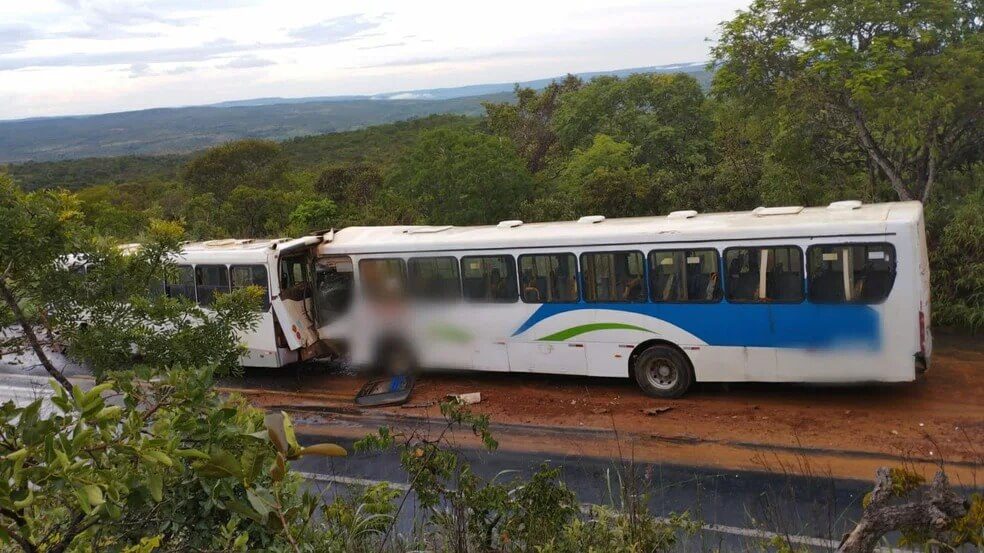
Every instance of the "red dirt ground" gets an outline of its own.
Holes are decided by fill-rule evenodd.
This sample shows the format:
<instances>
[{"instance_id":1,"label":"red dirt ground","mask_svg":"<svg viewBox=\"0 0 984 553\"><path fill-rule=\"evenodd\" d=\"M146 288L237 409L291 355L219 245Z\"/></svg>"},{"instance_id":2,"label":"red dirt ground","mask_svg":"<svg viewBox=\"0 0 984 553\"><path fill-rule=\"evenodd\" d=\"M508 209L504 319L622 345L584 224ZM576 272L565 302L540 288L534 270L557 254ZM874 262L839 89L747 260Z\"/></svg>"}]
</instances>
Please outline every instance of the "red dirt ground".
<instances>
[{"instance_id":1,"label":"red dirt ground","mask_svg":"<svg viewBox=\"0 0 984 553\"><path fill-rule=\"evenodd\" d=\"M684 399L656 400L645 396L628 380L491 373L430 373L419 378L409 405L438 401L447 393L482 392L482 403L472 406L473 411L489 414L493 422L508 425L496 432L505 447L564 454L623 455L628 446L635 458L741 469L774 469L776 464L794 472L826 472L837 476L869 479L878 465L912 462L928 471L941 459L966 485L976 485L978 470L984 467L984 347L976 337L938 337L931 370L917 382L898 385L829 387L770 384L697 385ZM244 381L229 383L229 388L244 392L257 405L323 408L330 426L331 413L345 412L349 423L362 415L376 417L384 413L405 425L420 417L440 417L437 407L354 409L353 396L366 380L361 376L303 373L297 378L269 372L248 374ZM566 437L535 432L535 427L567 431ZM643 411L657 406L671 409L653 417ZM578 437L579 429L592 431ZM332 433L322 427L313 430Z\"/></svg>"}]
</instances>

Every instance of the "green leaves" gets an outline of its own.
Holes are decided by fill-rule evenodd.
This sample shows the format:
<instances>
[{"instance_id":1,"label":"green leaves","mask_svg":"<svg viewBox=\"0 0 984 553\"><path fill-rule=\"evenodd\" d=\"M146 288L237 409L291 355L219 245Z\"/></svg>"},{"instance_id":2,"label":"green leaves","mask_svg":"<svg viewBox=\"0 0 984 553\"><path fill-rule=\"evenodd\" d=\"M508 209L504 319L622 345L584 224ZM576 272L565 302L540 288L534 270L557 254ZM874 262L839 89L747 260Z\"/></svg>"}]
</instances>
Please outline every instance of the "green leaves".
<instances>
[{"instance_id":1,"label":"green leaves","mask_svg":"<svg viewBox=\"0 0 984 553\"><path fill-rule=\"evenodd\" d=\"M243 470L239 460L230 453L225 451L217 451L209 456L209 460L196 463L195 467L198 473L204 476L216 478L224 478L229 477L242 478Z\"/></svg>"},{"instance_id":2,"label":"green leaves","mask_svg":"<svg viewBox=\"0 0 984 553\"><path fill-rule=\"evenodd\" d=\"M345 449L334 444L324 443L303 447L298 443L290 417L284 412L267 414L264 419L264 424L267 430L270 441L281 455L288 459L294 459L306 455L331 456L347 456Z\"/></svg>"},{"instance_id":3,"label":"green leaves","mask_svg":"<svg viewBox=\"0 0 984 553\"><path fill-rule=\"evenodd\" d=\"M90 508L99 506L104 504L105 502L102 490L99 486L93 484L82 486L80 497L84 498L87 504Z\"/></svg>"}]
</instances>

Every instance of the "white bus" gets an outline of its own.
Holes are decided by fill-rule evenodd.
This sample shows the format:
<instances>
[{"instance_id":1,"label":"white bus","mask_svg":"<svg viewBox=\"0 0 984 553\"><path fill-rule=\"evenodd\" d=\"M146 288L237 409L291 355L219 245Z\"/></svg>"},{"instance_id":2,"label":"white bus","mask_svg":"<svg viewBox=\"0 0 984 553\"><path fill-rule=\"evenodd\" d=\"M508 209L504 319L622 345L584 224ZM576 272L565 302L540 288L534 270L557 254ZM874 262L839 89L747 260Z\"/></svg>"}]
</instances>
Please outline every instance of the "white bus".
<instances>
[{"instance_id":1,"label":"white bus","mask_svg":"<svg viewBox=\"0 0 984 553\"><path fill-rule=\"evenodd\" d=\"M247 286L256 285L266 290L255 330L243 333L242 338L247 350L241 361L244 366L278 367L325 354L312 323L310 289L307 285L313 247L322 241L322 236L308 236L296 239L226 239L184 244L179 256L173 260L176 265L175 275L163 284L165 293L172 297L185 297L206 308L212 303L216 294Z\"/></svg>"},{"instance_id":2,"label":"white bus","mask_svg":"<svg viewBox=\"0 0 984 553\"><path fill-rule=\"evenodd\" d=\"M325 235L309 254L313 267L307 300L308 325L326 345L359 365L389 365L633 378L646 394L658 397L679 397L695 382L910 382L928 366L931 350L928 260L921 203L911 202L864 205L854 200L817 208L769 207L748 212L708 214L680 210L663 217L610 219L592 215L575 221L527 224L517 220L476 227L434 226L351 227ZM278 283L270 283L274 301Z\"/></svg>"}]
</instances>

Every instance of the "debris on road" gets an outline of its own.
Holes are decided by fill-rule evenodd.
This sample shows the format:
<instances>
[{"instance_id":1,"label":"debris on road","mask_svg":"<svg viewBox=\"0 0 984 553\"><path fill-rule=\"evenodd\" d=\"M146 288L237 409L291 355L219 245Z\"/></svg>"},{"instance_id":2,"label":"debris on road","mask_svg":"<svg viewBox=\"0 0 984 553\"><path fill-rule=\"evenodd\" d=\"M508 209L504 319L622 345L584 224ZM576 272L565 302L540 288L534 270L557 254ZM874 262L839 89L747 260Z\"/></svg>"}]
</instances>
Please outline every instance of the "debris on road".
<instances>
[{"instance_id":1,"label":"debris on road","mask_svg":"<svg viewBox=\"0 0 984 553\"><path fill-rule=\"evenodd\" d=\"M482 400L480 392L471 392L473 393L453 394L449 394L445 396L445 399L450 400L455 400L464 405L470 405L480 403Z\"/></svg>"},{"instance_id":2,"label":"debris on road","mask_svg":"<svg viewBox=\"0 0 984 553\"><path fill-rule=\"evenodd\" d=\"M673 407L669 406L660 406L662 407L649 408L641 410L644 414L650 416L657 416L673 409Z\"/></svg>"},{"instance_id":3,"label":"debris on road","mask_svg":"<svg viewBox=\"0 0 984 553\"><path fill-rule=\"evenodd\" d=\"M605 414L610 412L610 410L606 408L596 408L591 411L594 414Z\"/></svg>"},{"instance_id":4,"label":"debris on road","mask_svg":"<svg viewBox=\"0 0 984 553\"><path fill-rule=\"evenodd\" d=\"M426 402L410 403L399 406L403 409L425 408L430 407L435 405L437 403L434 401L424 401Z\"/></svg>"},{"instance_id":5,"label":"debris on road","mask_svg":"<svg viewBox=\"0 0 984 553\"><path fill-rule=\"evenodd\" d=\"M388 378L371 380L364 385L355 396L355 401L359 406L373 407L391 405L399 405L405 403L409 398L414 386L414 377L400 375Z\"/></svg>"}]
</instances>

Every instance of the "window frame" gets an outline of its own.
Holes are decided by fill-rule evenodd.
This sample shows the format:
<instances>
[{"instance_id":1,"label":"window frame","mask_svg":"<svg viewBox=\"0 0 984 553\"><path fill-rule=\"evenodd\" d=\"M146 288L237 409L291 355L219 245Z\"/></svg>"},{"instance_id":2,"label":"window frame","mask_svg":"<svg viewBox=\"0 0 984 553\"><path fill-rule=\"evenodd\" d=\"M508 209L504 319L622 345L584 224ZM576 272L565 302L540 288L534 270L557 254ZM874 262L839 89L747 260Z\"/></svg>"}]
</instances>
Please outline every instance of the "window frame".
<instances>
[{"instance_id":1,"label":"window frame","mask_svg":"<svg viewBox=\"0 0 984 553\"><path fill-rule=\"evenodd\" d=\"M824 243L812 244L806 248L805 261L808 264L804 266L806 274L806 298L810 303L820 305L878 305L886 302L894 289L895 281L898 273L897 264L898 260L895 245L889 242L839 242L835 243ZM892 257L891 265L892 285L885 296L877 301L816 301L811 297L812 283L812 275L809 267L810 255L814 249L826 247L851 247L854 246L887 246L889 252Z\"/></svg>"},{"instance_id":2,"label":"window frame","mask_svg":"<svg viewBox=\"0 0 984 553\"><path fill-rule=\"evenodd\" d=\"M466 302L488 304L509 304L519 302L518 263L515 255L505 253L500 254L489 254L467 255L459 258L459 280L461 284L462 292L462 300ZM477 258L493 258L495 257L503 257L511 260L513 291L511 299L501 299L489 301L482 299L469 298L465 294L465 266L466 260Z\"/></svg>"},{"instance_id":3,"label":"window frame","mask_svg":"<svg viewBox=\"0 0 984 553\"><path fill-rule=\"evenodd\" d=\"M617 303L638 304L650 302L649 270L647 254L641 250L630 250L601 250L585 251L580 254L579 259L579 271L581 288L580 289L582 301L586 303ZM644 291L643 298L636 300L588 300L587 287L584 282L586 264L584 260L585 256L592 255L617 254L631 254L636 253L640 255L642 262L642 268L643 272L642 276Z\"/></svg>"},{"instance_id":4,"label":"window frame","mask_svg":"<svg viewBox=\"0 0 984 553\"><path fill-rule=\"evenodd\" d=\"M792 248L798 251L801 264L801 298L797 300L733 300L728 297L728 289L724 282L721 283L722 287L722 298L732 304L754 304L771 305L775 304L788 305L802 304L807 301L807 272L805 252L800 246L792 244L781 244L773 245L758 245L732 246L724 249L721 254L722 266L722 271L718 274L724 274L724 281L727 277L726 273L727 253L732 250L749 249L760 249Z\"/></svg>"},{"instance_id":5,"label":"window frame","mask_svg":"<svg viewBox=\"0 0 984 553\"><path fill-rule=\"evenodd\" d=\"M565 252L542 252L522 254L516 257L516 274L518 283L517 288L517 294L521 302L533 305L550 304L573 304L580 303L582 298L581 292L582 288L580 281L581 275L578 256L572 252ZM565 301L548 301L530 302L526 301L520 289L522 285L520 272L521 268L522 259L528 257L536 257L539 256L570 256L574 261L574 280L576 288L576 299Z\"/></svg>"},{"instance_id":6,"label":"window frame","mask_svg":"<svg viewBox=\"0 0 984 553\"><path fill-rule=\"evenodd\" d=\"M461 275L461 267L458 258L452 255L435 255L431 256L426 256L410 257L406 259L406 273L407 291L408 297L416 301L443 303L462 300L463 296L463 285ZM424 297L417 295L410 285L411 277L411 263L420 260L452 260L451 264L454 268L457 285L457 295L449 297Z\"/></svg>"},{"instance_id":7,"label":"window frame","mask_svg":"<svg viewBox=\"0 0 984 553\"><path fill-rule=\"evenodd\" d=\"M726 292L724 286L724 279L722 276L722 261L724 258L722 251L715 247L711 246L704 247L684 248L651 249L645 255L644 260L646 264L646 283L649 290L647 297L647 301L656 304L714 304L721 303L725 298ZM652 271L651 261L651 255L657 252L664 253L672 253L694 251L699 251L702 250L708 250L714 252L715 256L715 265L718 276L718 282L716 291L720 293L716 299L706 300L672 300L666 301L653 299L654 290L652 288L650 275Z\"/></svg>"},{"instance_id":8,"label":"window frame","mask_svg":"<svg viewBox=\"0 0 984 553\"><path fill-rule=\"evenodd\" d=\"M194 292L194 297L189 297L185 295L180 296L197 304L198 304L197 286L197 282L194 264L173 264L174 268L180 272L183 268L187 268L191 269L192 283L191 287ZM173 299L177 296L172 295L170 290L171 282L168 278L164 278L165 287L164 294L169 298ZM181 286L187 286L187 284L181 284Z\"/></svg>"},{"instance_id":9,"label":"window frame","mask_svg":"<svg viewBox=\"0 0 984 553\"><path fill-rule=\"evenodd\" d=\"M212 306L215 300L215 292L218 291L218 285L204 285L199 283L199 269L213 268L220 267L224 269L226 284L226 290L222 293L229 293L232 291L230 270L228 265L223 263L203 263L194 265L195 286L196 294L196 301L199 306L208 308ZM211 297L209 303L202 303L202 299L199 288L203 286L209 286L214 288L209 294Z\"/></svg>"},{"instance_id":10,"label":"window frame","mask_svg":"<svg viewBox=\"0 0 984 553\"><path fill-rule=\"evenodd\" d=\"M262 268L264 272L266 296L259 312L265 312L269 310L271 306L272 297L271 296L271 285L268 268L265 264L257 263L239 263L237 264L230 264L228 267L230 290L235 290L236 288L233 282L233 270L237 268Z\"/></svg>"},{"instance_id":11,"label":"window frame","mask_svg":"<svg viewBox=\"0 0 984 553\"><path fill-rule=\"evenodd\" d=\"M401 297L405 299L409 297L407 260L401 257L369 257L359 259L358 264L358 276L357 280L358 288L358 293L362 298L373 300L380 298L374 297L366 293L366 288L364 284L363 264L366 262L389 261L399 261L401 269L402 283Z\"/></svg>"}]
</instances>

